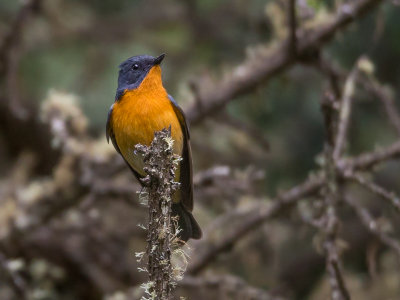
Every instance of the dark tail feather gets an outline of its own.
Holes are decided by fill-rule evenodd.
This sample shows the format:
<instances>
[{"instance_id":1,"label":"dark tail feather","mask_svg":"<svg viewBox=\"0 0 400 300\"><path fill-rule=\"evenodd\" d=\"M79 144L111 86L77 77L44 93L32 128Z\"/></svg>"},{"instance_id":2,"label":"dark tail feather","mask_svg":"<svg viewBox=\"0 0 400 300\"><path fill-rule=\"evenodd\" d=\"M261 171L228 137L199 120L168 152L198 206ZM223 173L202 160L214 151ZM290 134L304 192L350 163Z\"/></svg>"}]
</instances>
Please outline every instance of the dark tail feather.
<instances>
[{"instance_id":1,"label":"dark tail feather","mask_svg":"<svg viewBox=\"0 0 400 300\"><path fill-rule=\"evenodd\" d=\"M202 232L197 222L194 218L191 212L187 211L182 205L181 203L172 203L172 212L173 216L179 216L178 224L180 231L178 235L179 239L180 239L186 242L191 238L194 239L200 239L202 235Z\"/></svg>"}]
</instances>

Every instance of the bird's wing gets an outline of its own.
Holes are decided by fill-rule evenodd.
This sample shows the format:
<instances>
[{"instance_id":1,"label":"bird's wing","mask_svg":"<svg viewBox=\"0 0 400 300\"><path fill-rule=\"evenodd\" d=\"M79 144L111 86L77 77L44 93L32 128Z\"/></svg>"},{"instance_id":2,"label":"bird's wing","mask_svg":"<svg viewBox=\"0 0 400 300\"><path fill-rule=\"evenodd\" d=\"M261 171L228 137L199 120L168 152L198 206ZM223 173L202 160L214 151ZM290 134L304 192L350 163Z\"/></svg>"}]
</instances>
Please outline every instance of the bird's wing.
<instances>
[{"instance_id":1,"label":"bird's wing","mask_svg":"<svg viewBox=\"0 0 400 300\"><path fill-rule=\"evenodd\" d=\"M110 108L108 114L106 126L106 134L107 142L109 143L110 138L111 140L113 145L117 152L120 153L124 160L127 164L141 185L142 183L141 178L143 178L139 173L135 171L122 154L117 143L113 129L112 122L112 115L114 103Z\"/></svg>"},{"instance_id":2,"label":"bird's wing","mask_svg":"<svg viewBox=\"0 0 400 300\"><path fill-rule=\"evenodd\" d=\"M187 211L193 211L193 183L192 164L192 160L189 129L185 117L183 110L179 107L175 100L169 94L169 98L171 102L180 124L184 137L182 153L182 159L180 163L180 175L179 182L181 183L180 187L181 195L181 202Z\"/></svg>"},{"instance_id":3,"label":"bird's wing","mask_svg":"<svg viewBox=\"0 0 400 300\"><path fill-rule=\"evenodd\" d=\"M117 143L115 137L113 130L112 121L112 116L113 108L114 104L112 104L109 110L107 119L106 128L106 135L107 143L109 143L110 138L114 147L118 153L121 153Z\"/></svg>"}]
</instances>

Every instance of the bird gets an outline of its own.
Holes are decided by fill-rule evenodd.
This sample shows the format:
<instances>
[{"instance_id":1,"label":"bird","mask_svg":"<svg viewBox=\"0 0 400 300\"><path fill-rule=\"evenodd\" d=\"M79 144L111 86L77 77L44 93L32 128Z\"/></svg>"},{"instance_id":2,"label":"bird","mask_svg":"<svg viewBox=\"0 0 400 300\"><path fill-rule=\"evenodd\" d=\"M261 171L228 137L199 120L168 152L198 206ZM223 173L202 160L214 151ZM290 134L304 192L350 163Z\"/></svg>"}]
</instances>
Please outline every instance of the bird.
<instances>
[{"instance_id":1,"label":"bird","mask_svg":"<svg viewBox=\"0 0 400 300\"><path fill-rule=\"evenodd\" d=\"M116 151L120 154L143 187L142 179L147 176L143 169L144 165L142 157L135 152L135 144L150 145L154 137L154 133L168 127L171 131L171 136L174 141L173 148L173 153L178 155L182 158L177 168L175 178L180 184L179 188L172 196L172 215L178 217L178 224L179 230L177 236L181 241L186 242L190 239L200 239L202 235L201 228L193 216L193 182L192 159L189 128L183 111L174 99L167 92L163 85L160 65L166 54L162 54L156 57L148 55L141 55L130 57L119 65L118 85L114 102L109 109L106 127L106 134L107 142L111 141Z\"/></svg>"}]
</instances>

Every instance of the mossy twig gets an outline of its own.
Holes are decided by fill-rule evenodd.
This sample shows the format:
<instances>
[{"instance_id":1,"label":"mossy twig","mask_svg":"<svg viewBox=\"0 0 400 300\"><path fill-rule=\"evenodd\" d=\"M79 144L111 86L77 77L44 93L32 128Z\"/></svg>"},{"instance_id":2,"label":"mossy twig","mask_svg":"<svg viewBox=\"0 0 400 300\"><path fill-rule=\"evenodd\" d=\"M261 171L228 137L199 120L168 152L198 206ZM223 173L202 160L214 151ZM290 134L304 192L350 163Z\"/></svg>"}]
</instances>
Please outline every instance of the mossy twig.
<instances>
[{"instance_id":1,"label":"mossy twig","mask_svg":"<svg viewBox=\"0 0 400 300\"><path fill-rule=\"evenodd\" d=\"M149 281L143 285L148 297L143 299L156 299L165 300L172 299L172 290L175 284L175 280L171 261L175 240L175 228L171 217L172 195L179 185L175 180L175 171L180 158L173 153L171 134L171 128L155 132L154 138L150 146L138 145L135 147L138 154L143 156L144 166L144 170L147 176L142 180L145 186L141 193L141 197L146 197L149 211L149 218L147 240L147 248L146 253L148 257L147 269L149 276Z\"/></svg>"}]
</instances>

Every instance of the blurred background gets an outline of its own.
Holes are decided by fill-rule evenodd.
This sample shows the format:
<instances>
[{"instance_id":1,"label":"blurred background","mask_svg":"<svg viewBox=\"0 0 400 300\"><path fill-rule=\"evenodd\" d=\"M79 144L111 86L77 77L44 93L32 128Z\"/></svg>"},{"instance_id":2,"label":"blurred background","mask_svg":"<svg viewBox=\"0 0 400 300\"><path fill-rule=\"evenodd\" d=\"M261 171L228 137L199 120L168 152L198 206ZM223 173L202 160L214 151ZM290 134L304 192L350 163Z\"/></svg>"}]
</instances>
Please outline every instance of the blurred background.
<instances>
[{"instance_id":1,"label":"blurred background","mask_svg":"<svg viewBox=\"0 0 400 300\"><path fill-rule=\"evenodd\" d=\"M138 299L146 274L138 270L135 252L144 251L146 232L137 225L145 223L146 209L139 204L136 193L140 187L112 146L105 142L105 126L108 109L114 100L119 63L132 55L167 53L162 65L164 85L187 114L190 123L195 176L195 215L206 234L201 241L189 242L189 265L183 281L179 283L175 294L192 299L329 299L333 288L324 248L328 234L318 222L325 212L324 189L320 185L304 192L295 189L292 196L285 192L303 182L317 181L322 172L326 172L328 139L324 101L332 96L339 110L345 82L353 83L352 107L343 164L368 152L376 161L360 168L367 183L335 180L341 195L335 204L338 223L334 243L340 259L341 276L352 299L400 299L400 226L396 193L400 193L400 164L394 158L400 155L400 125L397 111L400 88L400 9L398 1L230 0L163 0L129 1L1 0L0 9L0 299L104 299L113 300ZM290 4L294 5L297 39L291 40ZM356 202L341 200L348 196ZM371 188L382 187L383 193ZM289 197L291 204L281 202Z\"/></svg>"}]
</instances>

